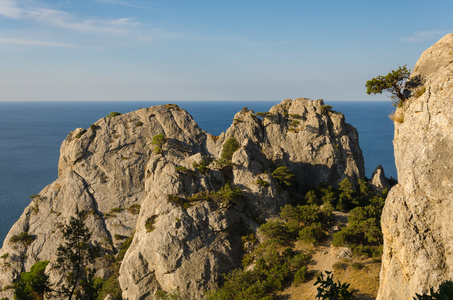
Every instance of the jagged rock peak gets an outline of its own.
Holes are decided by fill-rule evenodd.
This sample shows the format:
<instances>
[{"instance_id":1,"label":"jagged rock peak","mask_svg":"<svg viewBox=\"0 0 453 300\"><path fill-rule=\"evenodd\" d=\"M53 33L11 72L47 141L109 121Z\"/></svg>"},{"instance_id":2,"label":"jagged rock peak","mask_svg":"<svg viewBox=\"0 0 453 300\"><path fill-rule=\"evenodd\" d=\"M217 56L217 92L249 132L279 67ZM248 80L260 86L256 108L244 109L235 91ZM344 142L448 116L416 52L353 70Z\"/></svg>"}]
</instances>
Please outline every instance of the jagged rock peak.
<instances>
[{"instance_id":1,"label":"jagged rock peak","mask_svg":"<svg viewBox=\"0 0 453 300\"><path fill-rule=\"evenodd\" d=\"M275 216L282 206L293 201L304 187L325 182L335 185L345 177L355 180L364 178L364 166L356 129L345 122L343 114L334 111L321 100L300 99L285 100L267 112L256 113L245 108L236 114L231 127L217 138L200 129L189 113L173 104L145 108L122 115L112 114L94 123L87 130L79 128L69 134L61 146L57 180L45 187L25 210L8 234L0 251L0 256L8 254L0 263L0 287L9 286L22 271L27 270L38 260L50 260L47 271L55 282L61 279L61 273L54 267L56 248L63 243L62 229L77 207L88 212L85 222L92 232L92 243L99 246L104 257L116 256L123 241L128 237L133 241L124 256L119 272L119 281L125 299L154 299L154 294L158 289L168 292L178 291L183 299L200 299L205 291L216 287L221 274L241 265L241 235L259 227L257 220ZM290 187L282 188L271 174L279 166L287 167L295 176ZM97 276L108 278L111 274L110 264L101 257L96 262ZM225 162L223 147L233 137L235 141L236 149ZM29 244L11 242L11 238L22 233L33 236L34 240ZM234 189L238 199L224 200L220 192L224 189ZM0 297L11 297L11 290L2 290Z\"/></svg>"},{"instance_id":2,"label":"jagged rock peak","mask_svg":"<svg viewBox=\"0 0 453 300\"><path fill-rule=\"evenodd\" d=\"M378 299L411 299L418 293L428 292L432 286L435 290L444 280L453 280L453 235L452 228L453 203L450 198L453 193L453 159L451 153L453 146L453 104L451 100L453 95L453 34L448 34L421 55L411 76L411 97L403 103L396 112L400 117L395 123L395 135L394 139L395 157L399 184L392 188L387 198L382 217L382 226L384 238L384 247Z\"/></svg>"},{"instance_id":3,"label":"jagged rock peak","mask_svg":"<svg viewBox=\"0 0 453 300\"><path fill-rule=\"evenodd\" d=\"M386 178L383 167L379 164L373 172L371 178L371 184L374 189L378 191L381 191L385 189L390 189L390 185L387 178Z\"/></svg>"}]
</instances>

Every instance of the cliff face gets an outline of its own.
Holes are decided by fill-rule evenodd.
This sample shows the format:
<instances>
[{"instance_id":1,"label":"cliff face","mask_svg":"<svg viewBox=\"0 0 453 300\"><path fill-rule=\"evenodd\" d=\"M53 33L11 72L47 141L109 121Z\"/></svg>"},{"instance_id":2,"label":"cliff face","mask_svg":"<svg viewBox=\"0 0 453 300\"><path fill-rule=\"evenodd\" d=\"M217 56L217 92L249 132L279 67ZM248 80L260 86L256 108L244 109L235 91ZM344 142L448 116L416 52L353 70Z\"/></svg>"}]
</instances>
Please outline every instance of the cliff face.
<instances>
[{"instance_id":1,"label":"cliff face","mask_svg":"<svg viewBox=\"0 0 453 300\"><path fill-rule=\"evenodd\" d=\"M5 288L23 271L28 270L37 260L51 260L47 270L55 281L61 277L53 266L57 246L63 243L62 230L69 217L74 215L77 207L88 212L86 223L92 232L93 244L99 245L105 254L116 254L125 237L135 235L120 267L119 280L125 299L153 299L154 292L159 289L169 292L178 290L183 298L199 299L205 290L215 288L220 275L239 265L241 258L241 235L258 227L257 219L264 219L278 213L281 206L292 201L303 187L322 182L336 184L346 176L353 180L364 179L363 159L358 143L358 132L344 121L344 116L323 106L322 100L297 99L284 101L273 107L265 117L257 118L253 112L245 109L236 114L232 126L217 138L200 129L189 114L175 105L165 105L142 109L123 115L99 120L87 130L78 129L70 133L62 145L59 163L59 178L47 187L34 199L8 233L0 253L0 286ZM228 184L242 190L245 196L241 202L218 201L212 194ZM286 166L295 176L290 190L282 189L270 174L277 166ZM232 165L224 166L215 161L221 156L223 144L233 136L239 143L239 148L232 156ZM35 238L31 244L10 241L11 237L26 232ZM110 271L101 257L97 262L98 276L109 277ZM194 168L193 163L206 162L209 169ZM11 296L11 289L0 292L0 297ZM155 135L165 135L165 140L156 143ZM269 185L256 184L259 178Z\"/></svg>"},{"instance_id":2,"label":"cliff face","mask_svg":"<svg viewBox=\"0 0 453 300\"><path fill-rule=\"evenodd\" d=\"M417 63L411 76L414 85L411 89L411 96L395 113L399 121L395 122L395 132L394 145L399 184L391 189L384 208L382 218L382 226L384 237L384 250L378 299L412 299L416 293L427 292L431 286L435 288L444 281L453 279L453 235L452 226L453 204L452 200L453 188L453 159L452 155L453 143L453 34L449 34L424 52Z\"/></svg>"}]
</instances>

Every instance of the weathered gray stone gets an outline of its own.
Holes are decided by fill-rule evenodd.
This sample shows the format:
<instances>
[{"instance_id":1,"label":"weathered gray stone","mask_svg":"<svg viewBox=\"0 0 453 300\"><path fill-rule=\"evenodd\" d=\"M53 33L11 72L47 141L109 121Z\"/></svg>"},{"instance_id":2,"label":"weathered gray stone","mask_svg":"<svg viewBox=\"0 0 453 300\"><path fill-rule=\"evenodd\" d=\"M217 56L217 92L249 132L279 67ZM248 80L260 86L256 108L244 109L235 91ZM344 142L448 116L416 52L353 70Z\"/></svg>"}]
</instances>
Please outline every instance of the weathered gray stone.
<instances>
[{"instance_id":1,"label":"weathered gray stone","mask_svg":"<svg viewBox=\"0 0 453 300\"><path fill-rule=\"evenodd\" d=\"M387 178L386 178L383 167L380 165L376 167L376 168L373 172L371 178L371 185L375 190L380 191L384 190L385 189L390 189L390 185Z\"/></svg>"},{"instance_id":2,"label":"weathered gray stone","mask_svg":"<svg viewBox=\"0 0 453 300\"><path fill-rule=\"evenodd\" d=\"M396 111L405 119L401 122L395 122L395 136L394 140L395 156L399 184L392 188L386 201L382 217L382 226L384 237L384 249L378 299L411 299L418 293L427 292L431 286L436 289L444 280L453 280L453 234L452 227L453 203L452 199L453 189L453 159L451 150L453 146L453 34L449 34L424 52L417 63L410 78L419 78L423 84L412 89L411 97Z\"/></svg>"},{"instance_id":3,"label":"weathered gray stone","mask_svg":"<svg viewBox=\"0 0 453 300\"><path fill-rule=\"evenodd\" d=\"M123 237L135 235L121 265L119 280L125 299L153 299L155 291L178 292L185 299L200 299L205 291L216 287L220 275L241 264L241 235L257 228L256 218L264 219L277 215L281 206L291 202L291 197L307 186L324 182L335 185L348 175L353 181L364 178L363 158L358 143L358 132L344 121L343 114L325 109L322 100L297 99L284 101L270 110L269 116L261 120L251 111L242 111L236 114L233 125L217 138L200 129L189 114L175 105L161 105L98 121L87 130L77 129L69 134L62 144L58 169L59 178L44 189L25 210L22 216L11 229L0 251L0 255L8 254L8 258L0 262L0 284L2 288L10 284L22 271L27 270L38 260L50 260L48 271L53 281L61 280L61 275L54 267L56 249L62 242L62 227L75 212L76 207L89 212L86 223L93 233L93 243L100 244L106 253L117 252ZM212 195L228 182L243 191L245 198L241 203L227 203L214 199ZM291 192L280 188L270 174L275 166L286 166L296 175ZM241 146L234 154L231 167L223 167L214 160L220 158L223 143L233 136ZM37 238L29 247L9 242L11 237L25 231ZM105 278L111 274L101 258L97 263L98 275ZM192 166L204 159L209 160L209 170L204 173ZM195 194L200 197L182 207L171 196L187 199ZM165 142L159 146L152 138L159 134L165 135ZM11 291L1 291L0 297L11 296ZM268 186L256 184L259 178L267 182ZM141 206L139 213L134 212Z\"/></svg>"}]
</instances>

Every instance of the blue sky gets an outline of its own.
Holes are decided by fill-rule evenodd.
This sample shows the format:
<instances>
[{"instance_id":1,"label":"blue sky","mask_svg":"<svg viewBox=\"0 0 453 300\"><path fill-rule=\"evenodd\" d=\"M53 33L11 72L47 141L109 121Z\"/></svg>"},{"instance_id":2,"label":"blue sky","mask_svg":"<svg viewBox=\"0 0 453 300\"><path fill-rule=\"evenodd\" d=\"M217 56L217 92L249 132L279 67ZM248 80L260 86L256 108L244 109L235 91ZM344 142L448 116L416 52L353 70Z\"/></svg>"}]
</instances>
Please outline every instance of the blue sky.
<instances>
[{"instance_id":1,"label":"blue sky","mask_svg":"<svg viewBox=\"0 0 453 300\"><path fill-rule=\"evenodd\" d=\"M178 1L106 0L49 1L39 0L0 0L0 101L165 100L281 100L287 98L307 97L313 99L322 98L326 100L388 100L385 95L366 96L364 85L367 80L405 64L412 69L421 53L444 35L453 32L453 1L404 1L344 1L227 0L182 0Z\"/></svg>"}]
</instances>

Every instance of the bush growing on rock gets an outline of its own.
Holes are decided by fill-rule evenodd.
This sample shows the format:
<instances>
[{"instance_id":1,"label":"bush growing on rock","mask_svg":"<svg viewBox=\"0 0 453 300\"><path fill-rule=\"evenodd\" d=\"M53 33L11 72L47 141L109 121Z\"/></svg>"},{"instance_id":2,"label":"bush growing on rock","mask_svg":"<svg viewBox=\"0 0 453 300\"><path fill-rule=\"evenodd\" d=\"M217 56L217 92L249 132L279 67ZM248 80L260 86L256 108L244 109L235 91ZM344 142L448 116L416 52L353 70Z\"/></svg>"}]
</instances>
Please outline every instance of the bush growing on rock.
<instances>
[{"instance_id":1,"label":"bush growing on rock","mask_svg":"<svg viewBox=\"0 0 453 300\"><path fill-rule=\"evenodd\" d=\"M106 118L110 118L121 115L123 114L119 112L111 112L106 116Z\"/></svg>"},{"instance_id":2,"label":"bush growing on rock","mask_svg":"<svg viewBox=\"0 0 453 300\"><path fill-rule=\"evenodd\" d=\"M276 180L278 184L283 185L288 187L291 186L291 182L290 182L295 175L285 166L280 166L271 173L271 176Z\"/></svg>"},{"instance_id":3,"label":"bush growing on rock","mask_svg":"<svg viewBox=\"0 0 453 300\"><path fill-rule=\"evenodd\" d=\"M19 280L14 285L15 295L15 299L28 300L40 299L44 299L44 295L50 292L52 290L50 289L49 276L45 272L46 267L50 261L37 261L31 268L29 272L24 272L20 274Z\"/></svg>"},{"instance_id":4,"label":"bush growing on rock","mask_svg":"<svg viewBox=\"0 0 453 300\"><path fill-rule=\"evenodd\" d=\"M240 146L240 145L237 140L233 137L231 137L225 142L222 149L221 158L222 161L231 162L234 152L238 150Z\"/></svg>"}]
</instances>

